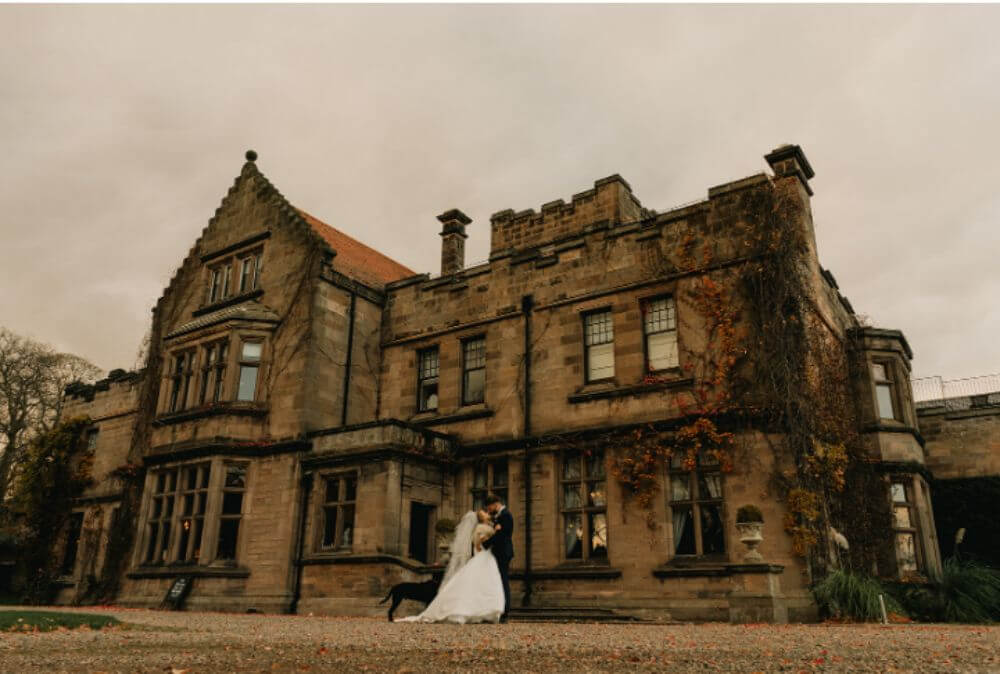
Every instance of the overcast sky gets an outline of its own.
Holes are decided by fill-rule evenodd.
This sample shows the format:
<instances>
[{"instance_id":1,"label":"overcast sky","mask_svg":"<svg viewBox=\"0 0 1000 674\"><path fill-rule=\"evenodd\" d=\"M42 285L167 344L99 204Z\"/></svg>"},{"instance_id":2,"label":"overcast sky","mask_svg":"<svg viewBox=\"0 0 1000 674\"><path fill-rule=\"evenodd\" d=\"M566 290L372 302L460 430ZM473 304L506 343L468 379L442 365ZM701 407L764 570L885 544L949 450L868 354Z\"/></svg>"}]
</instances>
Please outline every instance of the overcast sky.
<instances>
[{"instance_id":1,"label":"overcast sky","mask_svg":"<svg viewBox=\"0 0 1000 674\"><path fill-rule=\"evenodd\" d=\"M439 271L439 213L456 206L470 215L467 261L487 258L489 215L504 208L525 209L589 188L595 179L620 172L646 206L661 211L705 196L708 187L765 169L762 155L782 143L800 143L815 169L813 205L821 263L832 270L853 306L880 327L903 329L915 353L914 374L952 378L1000 372L1000 276L996 260L1000 238L1000 7L412 6L0 6L0 325L88 358L103 368L132 367L155 301L239 172L247 147L259 151L258 166L293 203L421 272Z\"/></svg>"}]
</instances>

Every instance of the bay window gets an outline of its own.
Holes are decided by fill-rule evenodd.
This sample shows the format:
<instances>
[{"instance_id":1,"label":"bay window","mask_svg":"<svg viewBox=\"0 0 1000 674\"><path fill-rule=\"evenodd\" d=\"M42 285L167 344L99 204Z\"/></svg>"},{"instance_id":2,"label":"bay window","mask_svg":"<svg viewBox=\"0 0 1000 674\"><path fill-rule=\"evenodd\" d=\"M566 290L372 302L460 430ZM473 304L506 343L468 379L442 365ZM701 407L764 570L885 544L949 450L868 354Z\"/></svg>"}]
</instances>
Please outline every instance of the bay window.
<instances>
[{"instance_id":1,"label":"bay window","mask_svg":"<svg viewBox=\"0 0 1000 674\"><path fill-rule=\"evenodd\" d=\"M894 385L891 375L891 367L889 363L872 363L871 370L875 387L877 412L880 419L896 420L900 419L894 400L893 389Z\"/></svg>"}]
</instances>

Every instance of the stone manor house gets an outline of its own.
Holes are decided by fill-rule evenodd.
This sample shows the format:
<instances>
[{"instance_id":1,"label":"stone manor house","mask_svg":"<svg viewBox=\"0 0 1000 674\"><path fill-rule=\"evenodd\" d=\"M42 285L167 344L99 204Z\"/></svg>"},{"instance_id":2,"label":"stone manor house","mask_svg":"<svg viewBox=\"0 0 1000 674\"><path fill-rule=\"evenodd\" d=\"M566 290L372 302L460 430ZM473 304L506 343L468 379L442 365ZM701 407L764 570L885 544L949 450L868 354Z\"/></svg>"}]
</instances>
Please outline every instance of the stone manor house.
<instances>
[{"instance_id":1,"label":"stone manor house","mask_svg":"<svg viewBox=\"0 0 1000 674\"><path fill-rule=\"evenodd\" d=\"M802 205L813 306L833 338L858 344L868 367L857 384L871 458L887 465L884 498L896 507L895 529L885 532L896 558L883 574L934 573L940 561L909 378L911 351L901 332L863 327L816 255L810 201L813 171L799 146L782 146L765 157L772 170L711 188L702 201L660 213L644 208L625 180L615 174L572 196L523 211L501 210L490 218L491 253L488 263L464 266L466 236L486 233L455 208L440 214L441 274L416 273L290 204L259 170L253 153L153 309L149 366L141 372L115 371L95 385L69 388L65 416L91 416L96 484L79 501L65 538L62 601L69 603L105 563L107 532L118 516L123 486L115 471L130 463L143 466L145 481L117 602L155 607L177 576L193 576L189 609L377 615L377 602L396 582L425 579L443 560L442 525L481 503L490 490L505 498L515 517L512 603L546 607L601 606L640 615L716 620L808 620L815 616L807 569L781 525L785 505L768 495L766 471L741 465L726 474L707 456L692 470L665 465L651 515L660 525L652 528L612 475L610 452L588 439L682 416L678 395L695 385L685 364L705 343L685 294L700 272L657 270L643 261L676 241L676 231L739 219L738 197L748 189L782 190ZM763 563L746 563L735 525L736 509L756 503L764 514ZM749 440L766 465L768 448L759 432ZM577 447L558 439L581 438Z\"/></svg>"}]
</instances>

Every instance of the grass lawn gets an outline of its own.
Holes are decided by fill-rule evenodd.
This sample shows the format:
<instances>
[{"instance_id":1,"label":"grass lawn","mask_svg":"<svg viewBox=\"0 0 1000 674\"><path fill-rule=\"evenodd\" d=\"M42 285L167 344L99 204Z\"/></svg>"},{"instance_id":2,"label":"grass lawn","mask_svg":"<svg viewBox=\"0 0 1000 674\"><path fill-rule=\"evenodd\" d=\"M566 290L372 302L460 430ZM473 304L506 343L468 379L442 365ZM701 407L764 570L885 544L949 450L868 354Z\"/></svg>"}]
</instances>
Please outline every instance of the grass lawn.
<instances>
[{"instance_id":1,"label":"grass lawn","mask_svg":"<svg viewBox=\"0 0 1000 674\"><path fill-rule=\"evenodd\" d=\"M0 611L0 631L16 631L21 630L32 631L36 629L40 631L49 631L61 628L73 629L86 626L92 629L97 629L121 624L119 620L113 617L93 614L43 611L19 610Z\"/></svg>"}]
</instances>

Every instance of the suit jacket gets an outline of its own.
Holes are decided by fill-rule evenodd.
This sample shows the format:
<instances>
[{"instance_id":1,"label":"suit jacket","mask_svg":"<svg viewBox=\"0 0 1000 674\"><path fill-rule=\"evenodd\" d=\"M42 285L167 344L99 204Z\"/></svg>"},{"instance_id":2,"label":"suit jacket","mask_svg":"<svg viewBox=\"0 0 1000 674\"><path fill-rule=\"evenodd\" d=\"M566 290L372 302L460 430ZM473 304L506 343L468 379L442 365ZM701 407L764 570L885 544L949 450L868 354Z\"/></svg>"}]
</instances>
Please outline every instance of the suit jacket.
<instances>
[{"instance_id":1,"label":"suit jacket","mask_svg":"<svg viewBox=\"0 0 1000 674\"><path fill-rule=\"evenodd\" d=\"M496 522L501 528L489 539L484 542L483 546L490 550L497 559L498 562L508 562L513 558L514 554L512 542L513 522L513 518L506 506L496 517Z\"/></svg>"}]
</instances>

